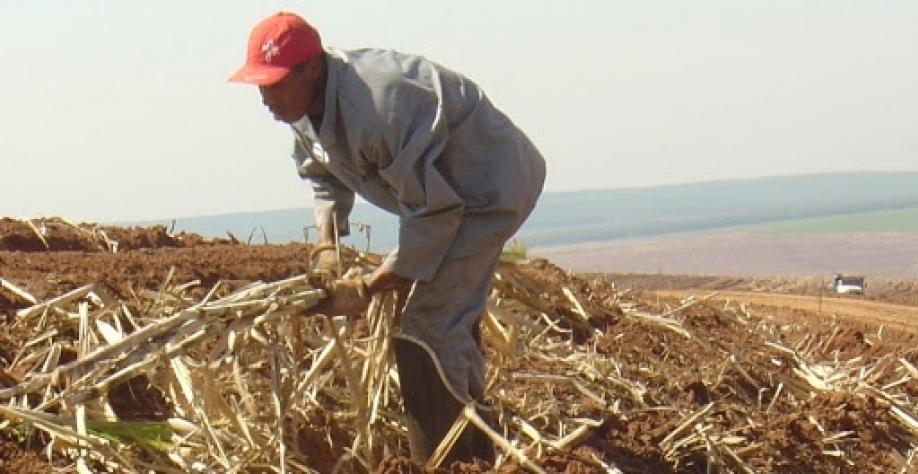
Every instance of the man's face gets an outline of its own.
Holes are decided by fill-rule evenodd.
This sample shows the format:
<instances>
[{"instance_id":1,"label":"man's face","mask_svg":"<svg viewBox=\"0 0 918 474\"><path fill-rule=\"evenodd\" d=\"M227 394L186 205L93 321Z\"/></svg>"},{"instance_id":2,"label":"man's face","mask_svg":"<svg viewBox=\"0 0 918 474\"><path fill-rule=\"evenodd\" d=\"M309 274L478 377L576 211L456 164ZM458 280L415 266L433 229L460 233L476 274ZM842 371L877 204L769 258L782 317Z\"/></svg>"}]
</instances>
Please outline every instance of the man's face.
<instances>
[{"instance_id":1,"label":"man's face","mask_svg":"<svg viewBox=\"0 0 918 474\"><path fill-rule=\"evenodd\" d=\"M270 110L276 120L287 123L292 123L296 122L309 112L315 109L317 103L321 105L324 100L321 96L322 88L319 79L321 67L319 63L323 58L318 58L308 61L291 70L283 79L269 86L259 86L264 105Z\"/></svg>"}]
</instances>

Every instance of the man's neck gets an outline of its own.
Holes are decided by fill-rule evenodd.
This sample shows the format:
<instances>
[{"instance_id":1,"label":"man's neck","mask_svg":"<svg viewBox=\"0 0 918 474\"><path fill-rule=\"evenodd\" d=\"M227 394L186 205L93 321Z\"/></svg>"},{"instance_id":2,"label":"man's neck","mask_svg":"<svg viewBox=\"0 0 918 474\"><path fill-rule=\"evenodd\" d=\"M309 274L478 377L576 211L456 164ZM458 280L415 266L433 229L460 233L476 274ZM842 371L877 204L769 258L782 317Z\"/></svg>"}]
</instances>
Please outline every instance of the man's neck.
<instances>
[{"instance_id":1,"label":"man's neck","mask_svg":"<svg viewBox=\"0 0 918 474\"><path fill-rule=\"evenodd\" d=\"M319 134L322 121L324 115L307 115L312 125L313 129L317 135Z\"/></svg>"},{"instance_id":2,"label":"man's neck","mask_svg":"<svg viewBox=\"0 0 918 474\"><path fill-rule=\"evenodd\" d=\"M319 61L317 74L317 78L315 87L317 91L312 102L307 110L307 114L314 123L318 120L321 124L321 119L324 114L326 90L328 75L327 60L324 54Z\"/></svg>"}]
</instances>

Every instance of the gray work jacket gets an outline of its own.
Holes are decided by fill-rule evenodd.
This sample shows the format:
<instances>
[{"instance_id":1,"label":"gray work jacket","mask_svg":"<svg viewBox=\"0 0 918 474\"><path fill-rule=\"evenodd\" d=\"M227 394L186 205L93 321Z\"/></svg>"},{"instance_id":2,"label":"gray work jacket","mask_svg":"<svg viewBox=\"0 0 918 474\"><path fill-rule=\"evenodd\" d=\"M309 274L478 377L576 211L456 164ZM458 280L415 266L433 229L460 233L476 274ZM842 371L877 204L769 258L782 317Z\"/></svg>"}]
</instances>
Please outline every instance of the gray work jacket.
<instances>
[{"instance_id":1,"label":"gray work jacket","mask_svg":"<svg viewBox=\"0 0 918 474\"><path fill-rule=\"evenodd\" d=\"M317 134L307 116L292 126L296 137L293 156L301 176L310 180L314 189L316 222L328 222L336 214L340 233L347 235L347 217L353 204L355 192L368 201L399 216L398 247L385 259L388 269L408 279L430 281L448 253L457 258L474 253L483 246L504 244L507 229L514 229L527 217L544 184L545 163L534 145L468 78L421 57L387 50L366 49L346 52L327 51L328 70L324 114Z\"/></svg>"}]
</instances>

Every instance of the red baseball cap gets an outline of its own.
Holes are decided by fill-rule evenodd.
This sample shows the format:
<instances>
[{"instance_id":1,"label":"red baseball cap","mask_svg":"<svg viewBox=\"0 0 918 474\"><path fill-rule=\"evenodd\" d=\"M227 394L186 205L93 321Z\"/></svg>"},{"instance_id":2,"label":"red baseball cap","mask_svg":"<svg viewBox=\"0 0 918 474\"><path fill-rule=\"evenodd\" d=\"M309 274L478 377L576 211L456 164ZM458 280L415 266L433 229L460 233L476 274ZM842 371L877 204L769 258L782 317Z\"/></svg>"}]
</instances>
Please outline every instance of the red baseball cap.
<instances>
[{"instance_id":1,"label":"red baseball cap","mask_svg":"<svg viewBox=\"0 0 918 474\"><path fill-rule=\"evenodd\" d=\"M229 78L229 82L241 82L269 86L281 80L294 67L304 61L319 56L322 51L321 39L317 31L301 17L293 13L279 12L263 20L252 30L249 39L245 64Z\"/></svg>"}]
</instances>

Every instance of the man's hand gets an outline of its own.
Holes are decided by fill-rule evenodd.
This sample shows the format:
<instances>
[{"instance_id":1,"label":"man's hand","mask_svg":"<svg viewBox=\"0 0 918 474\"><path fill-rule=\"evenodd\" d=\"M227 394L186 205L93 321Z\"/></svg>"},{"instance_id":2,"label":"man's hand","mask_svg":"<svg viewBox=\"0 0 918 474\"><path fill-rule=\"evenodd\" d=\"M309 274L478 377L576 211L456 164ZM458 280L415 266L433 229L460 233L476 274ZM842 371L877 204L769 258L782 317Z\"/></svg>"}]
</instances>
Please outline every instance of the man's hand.
<instances>
[{"instance_id":1,"label":"man's hand","mask_svg":"<svg viewBox=\"0 0 918 474\"><path fill-rule=\"evenodd\" d=\"M310 253L310 263L309 270L315 272L326 272L334 276L338 276L338 260L336 247L332 244L316 244Z\"/></svg>"},{"instance_id":2,"label":"man's hand","mask_svg":"<svg viewBox=\"0 0 918 474\"><path fill-rule=\"evenodd\" d=\"M344 315L352 317L359 317L363 316L373 295L380 292L391 290L398 290L405 297L413 282L393 272L379 268L371 274L345 279L339 279L324 283L320 280L312 283L325 288L328 293L327 299L311 309L309 313L319 313L331 316Z\"/></svg>"},{"instance_id":3,"label":"man's hand","mask_svg":"<svg viewBox=\"0 0 918 474\"><path fill-rule=\"evenodd\" d=\"M328 299L316 306L312 308L311 312L325 314L331 316L345 315L352 317L359 317L363 315L369 304L370 298L363 277L358 276L350 279L341 279L335 280L328 284L325 289L328 293Z\"/></svg>"},{"instance_id":4,"label":"man's hand","mask_svg":"<svg viewBox=\"0 0 918 474\"><path fill-rule=\"evenodd\" d=\"M383 267L379 267L371 274L367 276L365 281L367 289L368 295L373 295L380 292L390 290L407 291L411 286L413 282L393 272L385 270Z\"/></svg>"},{"instance_id":5,"label":"man's hand","mask_svg":"<svg viewBox=\"0 0 918 474\"><path fill-rule=\"evenodd\" d=\"M339 265L337 247L335 243L337 240L333 221L334 215L332 214L329 221L316 222L319 233L317 242L313 247L309 256L309 268L310 272L315 272L324 273L326 279L329 277L334 278L339 276Z\"/></svg>"}]
</instances>

